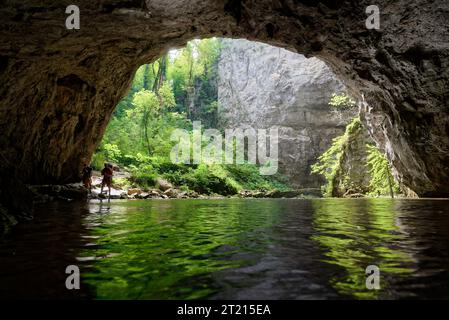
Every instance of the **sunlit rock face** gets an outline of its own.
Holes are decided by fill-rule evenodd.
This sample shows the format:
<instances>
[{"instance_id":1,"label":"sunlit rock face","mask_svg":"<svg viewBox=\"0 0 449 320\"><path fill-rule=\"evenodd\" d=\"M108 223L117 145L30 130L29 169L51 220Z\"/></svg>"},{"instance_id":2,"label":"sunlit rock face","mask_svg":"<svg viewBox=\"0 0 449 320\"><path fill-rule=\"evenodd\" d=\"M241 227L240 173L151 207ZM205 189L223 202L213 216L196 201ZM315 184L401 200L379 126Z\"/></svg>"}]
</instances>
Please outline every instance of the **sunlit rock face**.
<instances>
[{"instance_id":1,"label":"sunlit rock face","mask_svg":"<svg viewBox=\"0 0 449 320\"><path fill-rule=\"evenodd\" d=\"M75 1L81 11L81 30L65 29L65 7L69 2L28 0L3 2L0 11L0 143L2 172L13 171L15 176L28 183L65 182L76 180L83 162L88 161L100 139L116 104L125 93L137 67L153 60L171 47L181 46L194 37L221 36L257 40L319 58L327 63L351 91L359 98L363 96L369 107L363 109L364 118L376 142L387 151L401 181L422 196L449 196L449 24L449 2L421 0L375 1L381 10L381 30L366 30L366 8L372 1L350 1L186 0L133 0Z\"/></svg>"},{"instance_id":2,"label":"sunlit rock face","mask_svg":"<svg viewBox=\"0 0 449 320\"><path fill-rule=\"evenodd\" d=\"M310 167L324 151L330 147L332 139L343 133L346 124L357 115L357 110L340 112L331 110L329 103L332 94L342 92L344 87L327 66L317 58L310 58L273 46L245 40L223 40L223 47L218 66L218 83L219 117L223 127L230 128L277 129L279 134L279 171L286 175L294 185L300 188L316 188L324 183L319 175L311 175Z\"/></svg>"}]
</instances>

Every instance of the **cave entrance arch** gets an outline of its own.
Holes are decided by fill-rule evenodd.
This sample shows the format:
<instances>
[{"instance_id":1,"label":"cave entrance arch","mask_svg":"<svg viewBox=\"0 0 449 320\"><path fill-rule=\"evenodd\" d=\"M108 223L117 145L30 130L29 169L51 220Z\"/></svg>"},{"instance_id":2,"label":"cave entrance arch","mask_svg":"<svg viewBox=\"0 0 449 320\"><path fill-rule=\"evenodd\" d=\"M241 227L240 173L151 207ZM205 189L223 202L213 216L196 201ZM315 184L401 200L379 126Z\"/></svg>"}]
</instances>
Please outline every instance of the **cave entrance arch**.
<instances>
[{"instance_id":1,"label":"cave entrance arch","mask_svg":"<svg viewBox=\"0 0 449 320\"><path fill-rule=\"evenodd\" d=\"M381 31L367 30L365 25L367 1L349 2L339 1L317 1L193 0L103 1L99 4L84 0L77 1L81 12L81 30L65 30L63 8L60 4L45 4L35 0L23 4L7 3L0 9L2 28L0 66L2 87L0 114L2 133L0 140L3 161L2 172L13 170L16 177L28 183L58 183L74 181L82 162L92 154L102 135L116 104L125 93L137 66L150 62L170 47L180 47L192 38L213 36L236 37L268 43L324 60L351 90L353 94L364 99L366 106L362 111L362 117L375 141L386 151L402 182L421 196L447 196L449 192L449 133L448 97L449 77L449 60L447 22L449 15L449 3L433 2L422 0L391 2L387 0L378 0L381 11Z\"/></svg>"}]
</instances>

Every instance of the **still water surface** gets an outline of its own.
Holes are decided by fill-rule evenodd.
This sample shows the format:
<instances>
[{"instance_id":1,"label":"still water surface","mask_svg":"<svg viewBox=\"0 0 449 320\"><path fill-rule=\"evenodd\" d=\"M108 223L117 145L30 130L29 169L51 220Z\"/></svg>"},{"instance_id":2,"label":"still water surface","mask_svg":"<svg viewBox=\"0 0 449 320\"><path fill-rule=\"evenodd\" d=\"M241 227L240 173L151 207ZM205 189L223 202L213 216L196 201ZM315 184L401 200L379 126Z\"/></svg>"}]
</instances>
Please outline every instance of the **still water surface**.
<instances>
[{"instance_id":1,"label":"still water surface","mask_svg":"<svg viewBox=\"0 0 449 320\"><path fill-rule=\"evenodd\" d=\"M449 200L333 199L302 200L298 199L224 199L220 200L155 200L77 203L52 203L39 208L34 221L22 223L9 235L0 241L0 298L168 299L348 299L449 298ZM65 287L65 267L72 264L79 266L81 273L81 289L68 291ZM365 268L369 265L377 265L380 269L380 290L367 290Z\"/></svg>"}]
</instances>

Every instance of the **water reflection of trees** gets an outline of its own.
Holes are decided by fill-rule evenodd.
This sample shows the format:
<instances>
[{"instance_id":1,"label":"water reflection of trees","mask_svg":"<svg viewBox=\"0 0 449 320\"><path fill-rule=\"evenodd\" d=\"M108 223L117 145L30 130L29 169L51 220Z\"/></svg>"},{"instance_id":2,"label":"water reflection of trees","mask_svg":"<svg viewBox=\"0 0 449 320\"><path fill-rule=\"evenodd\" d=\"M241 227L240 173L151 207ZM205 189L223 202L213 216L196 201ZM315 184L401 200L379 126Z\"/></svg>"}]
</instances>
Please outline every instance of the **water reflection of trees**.
<instances>
[{"instance_id":1,"label":"water reflection of trees","mask_svg":"<svg viewBox=\"0 0 449 320\"><path fill-rule=\"evenodd\" d=\"M244 251L264 250L260 244L269 241L263 231L272 224L279 211L274 204L259 202L220 200L214 201L186 200L184 201L168 201L126 202L121 207L116 205L108 216L103 215L93 219L92 234L99 237L96 246L83 252L83 257L93 257L89 270L82 277L89 286L96 291L97 298L169 299L187 299L204 298L216 292L212 285L211 273L228 268L236 268L248 262L237 259L228 259L232 254ZM240 214L243 212L257 212L257 214Z\"/></svg>"},{"instance_id":2,"label":"water reflection of trees","mask_svg":"<svg viewBox=\"0 0 449 320\"><path fill-rule=\"evenodd\" d=\"M394 201L385 199L361 199L356 201L340 199L313 200L315 235L311 238L318 242L324 250L324 262L342 267L342 271L335 274L331 281L331 285L342 294L348 294L358 298L366 299L371 298L389 298L389 282L393 280L395 276L407 274L413 271L410 264L413 260L411 255L400 249L400 242L406 236L400 232L399 228L395 223L396 212L394 208ZM380 279L381 290L367 290L365 283L366 279L365 268L369 265L377 265L380 269Z\"/></svg>"}]
</instances>

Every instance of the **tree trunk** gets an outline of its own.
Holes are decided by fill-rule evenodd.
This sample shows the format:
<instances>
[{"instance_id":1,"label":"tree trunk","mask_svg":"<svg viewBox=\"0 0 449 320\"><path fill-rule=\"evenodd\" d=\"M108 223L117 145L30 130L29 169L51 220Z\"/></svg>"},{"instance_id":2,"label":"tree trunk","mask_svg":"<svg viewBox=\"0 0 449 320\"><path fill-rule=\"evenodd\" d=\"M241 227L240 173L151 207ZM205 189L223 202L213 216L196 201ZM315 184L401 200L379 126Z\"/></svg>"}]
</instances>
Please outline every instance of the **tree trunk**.
<instances>
[{"instance_id":1,"label":"tree trunk","mask_svg":"<svg viewBox=\"0 0 449 320\"><path fill-rule=\"evenodd\" d=\"M158 70L153 84L153 88L152 91L156 93L157 96L159 90L162 86L164 82L166 77L167 57L168 56L162 56L158 61Z\"/></svg>"},{"instance_id":2,"label":"tree trunk","mask_svg":"<svg viewBox=\"0 0 449 320\"><path fill-rule=\"evenodd\" d=\"M148 90L150 86L149 85L149 66L148 64L146 65L145 66L143 80L143 88L146 90Z\"/></svg>"}]
</instances>

